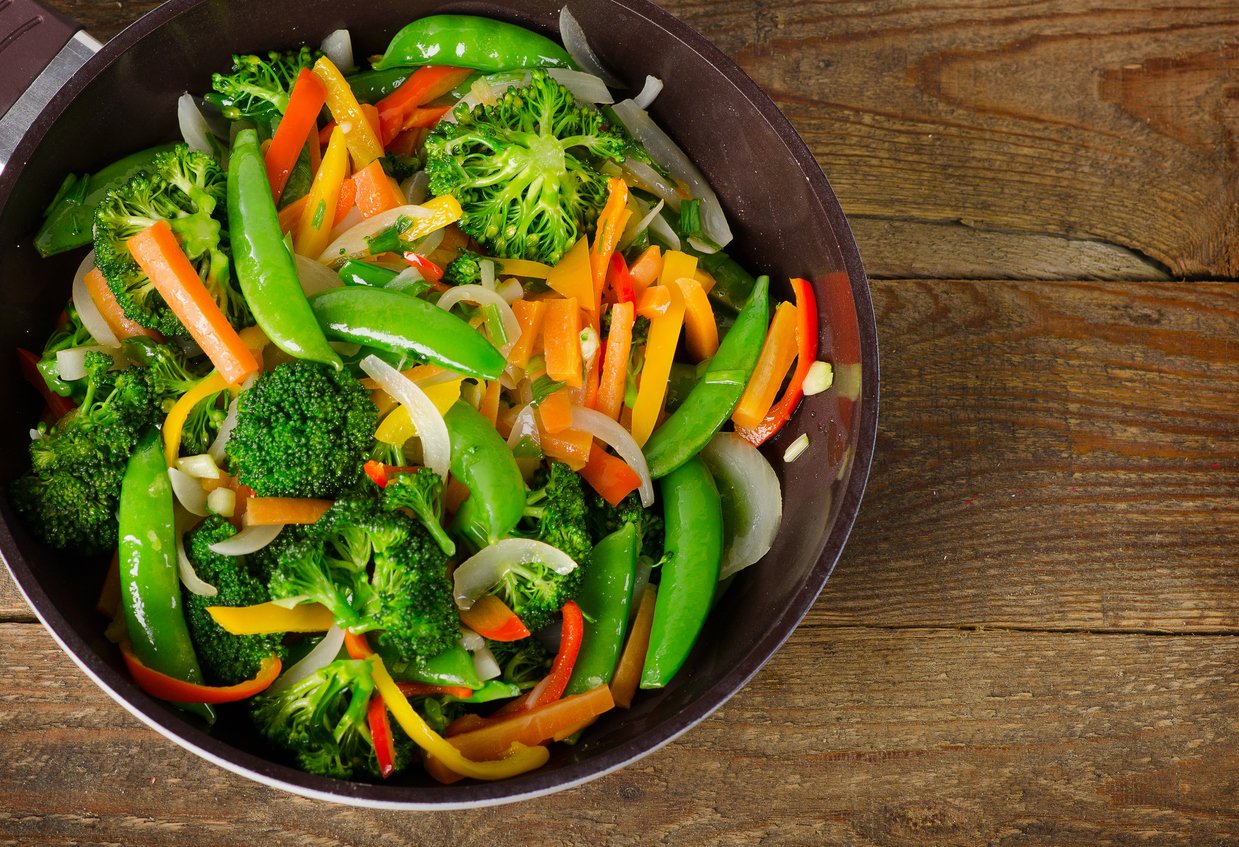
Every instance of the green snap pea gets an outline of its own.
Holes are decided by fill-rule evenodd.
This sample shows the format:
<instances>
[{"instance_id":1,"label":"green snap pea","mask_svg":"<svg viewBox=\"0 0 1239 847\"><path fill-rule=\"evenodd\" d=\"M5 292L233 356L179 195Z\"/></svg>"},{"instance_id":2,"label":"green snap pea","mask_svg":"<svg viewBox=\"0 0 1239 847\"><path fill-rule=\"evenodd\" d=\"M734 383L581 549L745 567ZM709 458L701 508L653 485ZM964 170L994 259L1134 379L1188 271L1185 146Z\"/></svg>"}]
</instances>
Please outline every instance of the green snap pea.
<instances>
[{"instance_id":1,"label":"green snap pea","mask_svg":"<svg viewBox=\"0 0 1239 847\"><path fill-rule=\"evenodd\" d=\"M518 685L497 679L486 680L469 698L458 698L459 702L475 704L487 703L503 699L508 699L519 696L522 692Z\"/></svg>"},{"instance_id":2,"label":"green snap pea","mask_svg":"<svg viewBox=\"0 0 1239 847\"><path fill-rule=\"evenodd\" d=\"M411 662L403 658L380 639L374 639L374 647L396 680L418 682L426 684L469 688L476 691L482 687L482 682L477 675L472 655L459 643L430 658Z\"/></svg>"},{"instance_id":3,"label":"green snap pea","mask_svg":"<svg viewBox=\"0 0 1239 847\"><path fill-rule=\"evenodd\" d=\"M184 616L177 560L173 497L161 440L157 430L150 428L139 441L127 465L122 481L118 512L119 526L119 570L123 613L128 637L134 654L146 667L183 681L200 684L204 681ZM184 708L210 721L214 720L214 710L207 704L182 704Z\"/></svg>"},{"instance_id":4,"label":"green snap pea","mask_svg":"<svg viewBox=\"0 0 1239 847\"><path fill-rule=\"evenodd\" d=\"M482 335L460 318L424 300L394 291L364 286L347 286L323 292L311 298L311 305L324 331L331 337L401 354L418 356L429 362L471 377L482 379L497 379L506 367L505 357Z\"/></svg>"},{"instance_id":5,"label":"green snap pea","mask_svg":"<svg viewBox=\"0 0 1239 847\"><path fill-rule=\"evenodd\" d=\"M586 621L581 645L564 695L581 693L610 682L615 672L627 628L638 548L637 531L631 523L601 539L595 547L583 575L581 588L577 600Z\"/></svg>"},{"instance_id":6,"label":"green snap pea","mask_svg":"<svg viewBox=\"0 0 1239 847\"><path fill-rule=\"evenodd\" d=\"M414 21L398 32L379 61L373 65L375 70L386 70L394 67L436 64L468 68L489 72L536 67L577 67L565 49L548 38L518 25L498 20L468 15L443 14L424 17Z\"/></svg>"},{"instance_id":7,"label":"green snap pea","mask_svg":"<svg viewBox=\"0 0 1239 847\"><path fill-rule=\"evenodd\" d=\"M338 354L330 347L303 292L293 257L284 242L256 132L247 128L238 133L233 145L228 167L227 194L230 239L235 269L242 292L258 325L276 346L291 356L330 365L338 369L343 366Z\"/></svg>"},{"instance_id":8,"label":"green snap pea","mask_svg":"<svg viewBox=\"0 0 1239 847\"><path fill-rule=\"evenodd\" d=\"M476 550L507 536L515 527L525 510L525 486L519 467L507 445L488 420L468 403L460 399L444 415L451 442L450 470L453 476L464 484L470 493L453 520L452 529Z\"/></svg>"},{"instance_id":9,"label":"green snap pea","mask_svg":"<svg viewBox=\"0 0 1239 847\"><path fill-rule=\"evenodd\" d=\"M698 258L698 265L716 280L708 295L716 310L726 314L733 314L740 310L749 297L756 284L756 279L742 266L723 251L707 254L701 253L686 244L681 248Z\"/></svg>"},{"instance_id":10,"label":"green snap pea","mask_svg":"<svg viewBox=\"0 0 1239 847\"><path fill-rule=\"evenodd\" d=\"M346 76L346 80L355 97L362 103L376 103L399 88L413 72L412 67L395 67L383 70L368 70Z\"/></svg>"},{"instance_id":11,"label":"green snap pea","mask_svg":"<svg viewBox=\"0 0 1239 847\"><path fill-rule=\"evenodd\" d=\"M397 272L377 265L352 259L344 261L337 274L346 285L357 285L381 288L385 286L398 276Z\"/></svg>"},{"instance_id":12,"label":"green snap pea","mask_svg":"<svg viewBox=\"0 0 1239 847\"><path fill-rule=\"evenodd\" d=\"M693 457L662 478L660 487L664 508L666 556L662 565L649 645L640 683L642 689L662 688L673 678L687 657L700 632L710 608L721 567L722 545L722 509L720 496L709 472L699 457Z\"/></svg>"},{"instance_id":13,"label":"green snap pea","mask_svg":"<svg viewBox=\"0 0 1239 847\"><path fill-rule=\"evenodd\" d=\"M138 172L148 168L158 154L173 149L174 145L169 144L150 148L127 156L105 167L93 175L68 175L45 214L45 218L35 236L33 244L41 256L45 257L87 245L93 240L93 224L96 208L107 193L125 183Z\"/></svg>"},{"instance_id":14,"label":"green snap pea","mask_svg":"<svg viewBox=\"0 0 1239 847\"><path fill-rule=\"evenodd\" d=\"M769 318L768 277L762 276L757 281L731 329L724 338L705 372L680 405L651 436L644 449L651 476L660 479L698 453L727 420L739 402L760 355Z\"/></svg>"}]
</instances>

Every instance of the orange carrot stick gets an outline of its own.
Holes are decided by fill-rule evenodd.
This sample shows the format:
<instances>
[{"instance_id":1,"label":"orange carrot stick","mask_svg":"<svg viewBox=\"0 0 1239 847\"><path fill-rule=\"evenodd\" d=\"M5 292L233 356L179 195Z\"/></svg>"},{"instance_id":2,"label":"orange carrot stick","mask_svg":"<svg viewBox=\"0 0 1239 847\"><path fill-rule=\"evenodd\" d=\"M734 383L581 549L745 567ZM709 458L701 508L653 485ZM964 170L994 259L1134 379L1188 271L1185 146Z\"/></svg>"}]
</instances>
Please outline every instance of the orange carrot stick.
<instances>
[{"instance_id":1,"label":"orange carrot stick","mask_svg":"<svg viewBox=\"0 0 1239 847\"><path fill-rule=\"evenodd\" d=\"M639 475L623 460L606 452L602 447L594 445L591 450L588 462L580 472L581 477L586 480L595 491L613 506L618 506L621 501L631 493L639 488L641 481Z\"/></svg>"},{"instance_id":2,"label":"orange carrot stick","mask_svg":"<svg viewBox=\"0 0 1239 847\"><path fill-rule=\"evenodd\" d=\"M700 283L694 278L680 278L675 281L680 288L685 300L685 328L688 351L698 361L715 356L719 345L718 328L707 294Z\"/></svg>"},{"instance_id":3,"label":"orange carrot stick","mask_svg":"<svg viewBox=\"0 0 1239 847\"><path fill-rule=\"evenodd\" d=\"M161 340L162 335L126 317L122 308L107 283L103 275L98 269L94 268L84 276L84 281L88 294L99 310L104 320L120 341L139 335Z\"/></svg>"},{"instance_id":4,"label":"orange carrot stick","mask_svg":"<svg viewBox=\"0 0 1239 847\"><path fill-rule=\"evenodd\" d=\"M537 408L541 425L548 433L559 433L571 427L572 413L571 395L568 389L562 388L544 398Z\"/></svg>"},{"instance_id":5,"label":"orange carrot stick","mask_svg":"<svg viewBox=\"0 0 1239 847\"><path fill-rule=\"evenodd\" d=\"M383 170L380 160L376 160L354 175L352 180L355 184L357 205L364 217L368 218L380 213L404 205L406 201L392 185L391 181Z\"/></svg>"},{"instance_id":6,"label":"orange carrot stick","mask_svg":"<svg viewBox=\"0 0 1239 847\"><path fill-rule=\"evenodd\" d=\"M594 241L591 246L589 255L594 293L594 313L597 314L609 263L622 235L626 224L632 213L627 207L629 193L626 183L618 177L612 177L608 182L608 198L598 219Z\"/></svg>"},{"instance_id":7,"label":"orange carrot stick","mask_svg":"<svg viewBox=\"0 0 1239 847\"><path fill-rule=\"evenodd\" d=\"M246 517L246 525L255 526L290 524L314 524L331 506L333 501L322 499L279 497L254 497L249 499Z\"/></svg>"},{"instance_id":8,"label":"orange carrot stick","mask_svg":"<svg viewBox=\"0 0 1239 847\"><path fill-rule=\"evenodd\" d=\"M635 311L633 303L616 303L611 308L611 323L605 349L604 362L595 408L613 419L618 419L622 407L625 390Z\"/></svg>"},{"instance_id":9,"label":"orange carrot stick","mask_svg":"<svg viewBox=\"0 0 1239 847\"><path fill-rule=\"evenodd\" d=\"M658 316L665 315L672 304L671 293L667 286L649 286L637 296L636 307L636 315L652 320Z\"/></svg>"},{"instance_id":10,"label":"orange carrot stick","mask_svg":"<svg viewBox=\"0 0 1239 847\"><path fill-rule=\"evenodd\" d=\"M587 464L593 443L593 437L590 433L569 428L557 433L551 433L539 426L541 447L545 455L563 462L574 470L579 471Z\"/></svg>"},{"instance_id":11,"label":"orange carrot stick","mask_svg":"<svg viewBox=\"0 0 1239 847\"><path fill-rule=\"evenodd\" d=\"M658 246L654 245L646 249L634 263L630 266L629 271L634 283L635 293L638 296L656 280L661 276L663 263L662 252Z\"/></svg>"},{"instance_id":12,"label":"orange carrot stick","mask_svg":"<svg viewBox=\"0 0 1239 847\"><path fill-rule=\"evenodd\" d=\"M579 301L574 297L548 300L542 330L547 374L553 379L560 381L573 388L580 388L583 381L580 336L581 327Z\"/></svg>"},{"instance_id":13,"label":"orange carrot stick","mask_svg":"<svg viewBox=\"0 0 1239 847\"><path fill-rule=\"evenodd\" d=\"M279 211L278 215L281 231L286 234L290 233L297 226L302 214L308 200L308 194L289 204Z\"/></svg>"},{"instance_id":14,"label":"orange carrot stick","mask_svg":"<svg viewBox=\"0 0 1239 847\"><path fill-rule=\"evenodd\" d=\"M795 304L784 302L777 307L756 365L739 403L733 413L732 418L740 427L754 427L761 422L773 404L776 395L797 353L796 323L797 313Z\"/></svg>"},{"instance_id":15,"label":"orange carrot stick","mask_svg":"<svg viewBox=\"0 0 1239 847\"><path fill-rule=\"evenodd\" d=\"M508 355L508 363L523 369L528 365L530 359L537 347L545 314L547 301L536 301L521 299L512 303L512 309L521 328L521 334Z\"/></svg>"}]
</instances>

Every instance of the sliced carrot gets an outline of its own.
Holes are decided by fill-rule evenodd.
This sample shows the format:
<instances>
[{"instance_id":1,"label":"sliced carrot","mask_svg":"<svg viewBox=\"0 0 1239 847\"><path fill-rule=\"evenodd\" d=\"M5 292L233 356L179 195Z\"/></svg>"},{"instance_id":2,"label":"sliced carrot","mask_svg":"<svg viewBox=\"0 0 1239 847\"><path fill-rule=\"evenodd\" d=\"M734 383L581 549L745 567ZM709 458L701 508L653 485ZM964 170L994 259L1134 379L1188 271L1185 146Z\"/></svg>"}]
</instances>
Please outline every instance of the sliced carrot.
<instances>
[{"instance_id":1,"label":"sliced carrot","mask_svg":"<svg viewBox=\"0 0 1239 847\"><path fill-rule=\"evenodd\" d=\"M617 246L632 212L627 207L629 194L627 186L623 179L612 177L608 182L608 198L598 219L593 243L589 255L594 295L593 310L596 315L600 305L603 287L611 257Z\"/></svg>"},{"instance_id":2,"label":"sliced carrot","mask_svg":"<svg viewBox=\"0 0 1239 847\"><path fill-rule=\"evenodd\" d=\"M249 500L246 517L246 524L250 526L282 525L287 524L312 524L321 518L331 506L333 501L324 499L277 497L254 497Z\"/></svg>"},{"instance_id":3,"label":"sliced carrot","mask_svg":"<svg viewBox=\"0 0 1239 847\"><path fill-rule=\"evenodd\" d=\"M623 404L635 313L634 305L630 303L617 303L611 306L611 322L605 348L602 372L594 408L614 419L618 419Z\"/></svg>"},{"instance_id":4,"label":"sliced carrot","mask_svg":"<svg viewBox=\"0 0 1239 847\"><path fill-rule=\"evenodd\" d=\"M678 278L675 283L680 287L685 303L685 329L688 351L693 358L698 361L713 357L717 351L719 342L718 329L711 305L706 292L696 278Z\"/></svg>"},{"instance_id":5,"label":"sliced carrot","mask_svg":"<svg viewBox=\"0 0 1239 847\"><path fill-rule=\"evenodd\" d=\"M390 179L384 171L380 160L376 160L354 175L352 181L355 187L357 205L364 217L368 218L380 213L405 205L405 198L394 188Z\"/></svg>"},{"instance_id":6,"label":"sliced carrot","mask_svg":"<svg viewBox=\"0 0 1239 847\"><path fill-rule=\"evenodd\" d=\"M321 80L309 69L303 67L291 91L287 108L265 153L266 170L275 201L279 201L291 172L308 138L314 130L319 115L326 101L326 89Z\"/></svg>"},{"instance_id":7,"label":"sliced carrot","mask_svg":"<svg viewBox=\"0 0 1239 847\"><path fill-rule=\"evenodd\" d=\"M428 107L417 107L411 110L405 115L402 125L402 131L406 131L433 127L453 107L449 106L432 106Z\"/></svg>"},{"instance_id":8,"label":"sliced carrot","mask_svg":"<svg viewBox=\"0 0 1239 847\"><path fill-rule=\"evenodd\" d=\"M356 181L351 178L347 178L342 181L335 208L333 226L344 218L353 207L358 204L358 190Z\"/></svg>"},{"instance_id":9,"label":"sliced carrot","mask_svg":"<svg viewBox=\"0 0 1239 847\"><path fill-rule=\"evenodd\" d=\"M610 688L616 705L625 709L629 709L641 677L650 639L657 592L655 585L647 584L639 602L639 606L628 637L610 684Z\"/></svg>"},{"instance_id":10,"label":"sliced carrot","mask_svg":"<svg viewBox=\"0 0 1239 847\"><path fill-rule=\"evenodd\" d=\"M652 320L658 316L665 315L671 306L671 292L667 286L656 286L652 285L637 295L636 306L636 315Z\"/></svg>"},{"instance_id":11,"label":"sliced carrot","mask_svg":"<svg viewBox=\"0 0 1239 847\"><path fill-rule=\"evenodd\" d=\"M308 201L308 195L305 195L291 203L279 211L278 215L281 231L286 234L291 233L297 226L303 212Z\"/></svg>"},{"instance_id":12,"label":"sliced carrot","mask_svg":"<svg viewBox=\"0 0 1239 847\"><path fill-rule=\"evenodd\" d=\"M143 336L162 341L162 335L126 317L123 310L103 275L96 267L85 275L83 280L91 300L95 303L107 324L120 341L137 336Z\"/></svg>"},{"instance_id":13,"label":"sliced carrot","mask_svg":"<svg viewBox=\"0 0 1239 847\"><path fill-rule=\"evenodd\" d=\"M498 416L501 384L499 380L488 380L478 411L491 422L492 426L496 425Z\"/></svg>"},{"instance_id":14,"label":"sliced carrot","mask_svg":"<svg viewBox=\"0 0 1239 847\"><path fill-rule=\"evenodd\" d=\"M543 322L542 333L547 375L574 388L581 387L583 379L580 335L581 327L579 301L574 297L546 300L546 312Z\"/></svg>"},{"instance_id":15,"label":"sliced carrot","mask_svg":"<svg viewBox=\"0 0 1239 847\"><path fill-rule=\"evenodd\" d=\"M629 271L634 283L635 293L638 296L656 280L660 277L663 264L662 252L658 246L654 245L647 248L634 263L630 266Z\"/></svg>"},{"instance_id":16,"label":"sliced carrot","mask_svg":"<svg viewBox=\"0 0 1239 847\"><path fill-rule=\"evenodd\" d=\"M587 238L581 237L551 270L546 277L547 285L565 298L575 298L582 307L593 308L593 282Z\"/></svg>"},{"instance_id":17,"label":"sliced carrot","mask_svg":"<svg viewBox=\"0 0 1239 847\"><path fill-rule=\"evenodd\" d=\"M618 506L621 501L631 493L639 488L641 481L639 475L623 460L608 453L602 447L594 445L591 450L588 462L580 472L581 477L586 480L595 491L613 506Z\"/></svg>"},{"instance_id":18,"label":"sliced carrot","mask_svg":"<svg viewBox=\"0 0 1239 847\"><path fill-rule=\"evenodd\" d=\"M295 250L299 254L316 259L328 245L331 231L335 222L335 213L342 185L345 180L349 161L347 143L344 133L338 127L333 132L321 166L314 179L294 237Z\"/></svg>"},{"instance_id":19,"label":"sliced carrot","mask_svg":"<svg viewBox=\"0 0 1239 847\"><path fill-rule=\"evenodd\" d=\"M128 240L128 249L170 308L229 384L237 384L259 370L259 363L226 318L187 258L166 220L160 221Z\"/></svg>"},{"instance_id":20,"label":"sliced carrot","mask_svg":"<svg viewBox=\"0 0 1239 847\"><path fill-rule=\"evenodd\" d=\"M637 443L643 446L653 431L663 408L671 367L682 327L685 308L684 299L677 284L652 286L650 290L664 288L670 293L671 303L665 314L652 318L645 354L645 360L639 380L636 400L633 407L632 434Z\"/></svg>"},{"instance_id":21,"label":"sliced carrot","mask_svg":"<svg viewBox=\"0 0 1239 847\"><path fill-rule=\"evenodd\" d=\"M531 357L537 349L546 310L547 301L534 301L526 299L520 299L512 303L512 309L521 328L521 334L508 355L509 363L522 369L527 366Z\"/></svg>"},{"instance_id":22,"label":"sliced carrot","mask_svg":"<svg viewBox=\"0 0 1239 847\"><path fill-rule=\"evenodd\" d=\"M563 462L574 470L579 471L587 465L593 442L592 434L570 428L557 433L550 433L540 427L540 442L543 453L549 457Z\"/></svg>"},{"instance_id":23,"label":"sliced carrot","mask_svg":"<svg viewBox=\"0 0 1239 847\"><path fill-rule=\"evenodd\" d=\"M775 397L797 354L797 341L796 334L797 310L793 303L783 302L776 308L758 361L732 417L739 427L754 427L761 422L774 403Z\"/></svg>"},{"instance_id":24,"label":"sliced carrot","mask_svg":"<svg viewBox=\"0 0 1239 847\"><path fill-rule=\"evenodd\" d=\"M486 594L473 603L469 609L460 611L461 622L487 639L507 642L516 641L529 636L530 632L505 602L494 594Z\"/></svg>"},{"instance_id":25,"label":"sliced carrot","mask_svg":"<svg viewBox=\"0 0 1239 847\"><path fill-rule=\"evenodd\" d=\"M572 421L572 411L571 394L567 388L562 388L545 397L538 406L538 413L541 426L547 433L559 433L569 428Z\"/></svg>"}]
</instances>

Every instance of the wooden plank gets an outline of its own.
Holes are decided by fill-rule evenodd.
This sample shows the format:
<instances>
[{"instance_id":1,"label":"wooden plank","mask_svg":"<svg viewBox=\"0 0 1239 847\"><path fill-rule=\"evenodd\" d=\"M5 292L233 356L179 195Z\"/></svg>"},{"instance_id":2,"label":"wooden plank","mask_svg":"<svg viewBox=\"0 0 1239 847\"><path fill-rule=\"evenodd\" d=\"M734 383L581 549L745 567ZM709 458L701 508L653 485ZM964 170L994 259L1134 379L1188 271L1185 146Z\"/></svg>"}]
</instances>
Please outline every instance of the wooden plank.
<instances>
[{"instance_id":1,"label":"wooden plank","mask_svg":"<svg viewBox=\"0 0 1239 847\"><path fill-rule=\"evenodd\" d=\"M705 723L644 761L586 786L517 806L439 815L361 811L293 798L246 781L196 758L141 726L90 684L33 624L0 625L0 689L14 706L0 713L0 836L31 847L87 841L149 847L207 842L218 845L505 844L883 845L1128 845L1131 832L1158 846L1239 843L1239 819L1234 810L1239 744L1233 717L1239 709L1239 643L1235 638L826 628L815 614L749 687Z\"/></svg>"}]
</instances>

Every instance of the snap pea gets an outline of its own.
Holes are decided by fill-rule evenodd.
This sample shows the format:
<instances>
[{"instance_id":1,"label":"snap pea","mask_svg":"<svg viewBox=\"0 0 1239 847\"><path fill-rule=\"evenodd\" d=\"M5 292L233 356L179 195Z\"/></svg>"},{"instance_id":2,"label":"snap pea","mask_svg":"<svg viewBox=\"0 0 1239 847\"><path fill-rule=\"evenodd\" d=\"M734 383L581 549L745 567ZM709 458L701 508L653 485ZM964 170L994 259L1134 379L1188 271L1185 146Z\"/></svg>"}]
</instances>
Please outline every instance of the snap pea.
<instances>
[{"instance_id":1,"label":"snap pea","mask_svg":"<svg viewBox=\"0 0 1239 847\"><path fill-rule=\"evenodd\" d=\"M353 259L345 260L337 274L346 285L356 285L382 288L398 276L397 272L380 266Z\"/></svg>"},{"instance_id":2,"label":"snap pea","mask_svg":"<svg viewBox=\"0 0 1239 847\"><path fill-rule=\"evenodd\" d=\"M679 406L654 432L643 448L652 478L663 477L701 450L727 420L739 402L761 352L769 318L768 277L762 276L757 281L731 329L723 339L705 372Z\"/></svg>"},{"instance_id":3,"label":"snap pea","mask_svg":"<svg viewBox=\"0 0 1239 847\"><path fill-rule=\"evenodd\" d=\"M459 643L430 658L411 662L402 658L380 638L373 641L373 647L396 680L418 682L426 684L469 688L476 691L482 687L482 682L477 675L472 655Z\"/></svg>"},{"instance_id":4,"label":"snap pea","mask_svg":"<svg viewBox=\"0 0 1239 847\"><path fill-rule=\"evenodd\" d=\"M525 506L525 485L519 467L507 445L488 420L464 400L458 400L444 416L451 442L450 466L452 475L467 487L471 494L457 512L451 528L477 550L503 537L514 529L523 514Z\"/></svg>"},{"instance_id":5,"label":"snap pea","mask_svg":"<svg viewBox=\"0 0 1239 847\"><path fill-rule=\"evenodd\" d=\"M184 616L177 560L172 491L160 436L157 430L151 428L140 439L128 462L122 481L118 512L119 528L119 569L123 615L133 653L147 667L180 680L200 684L204 681ZM207 704L181 704L185 709L213 722L214 710Z\"/></svg>"},{"instance_id":6,"label":"snap pea","mask_svg":"<svg viewBox=\"0 0 1239 847\"><path fill-rule=\"evenodd\" d=\"M362 103L375 103L390 94L402 85L413 72L412 67L394 67L383 70L368 70L349 75L345 78L358 101Z\"/></svg>"},{"instance_id":7,"label":"snap pea","mask_svg":"<svg viewBox=\"0 0 1239 847\"><path fill-rule=\"evenodd\" d=\"M398 32L379 61L374 64L374 70L386 70L394 67L444 64L490 72L533 67L559 67L576 68L575 64L564 48L546 37L518 25L498 20L468 15L441 14L424 17L410 23Z\"/></svg>"},{"instance_id":8,"label":"snap pea","mask_svg":"<svg viewBox=\"0 0 1239 847\"><path fill-rule=\"evenodd\" d=\"M422 299L388 290L364 286L347 286L326 291L311 298L311 305L323 330L331 337L393 352L421 357L429 362L474 378L497 379L506 367L505 357L482 335L460 318Z\"/></svg>"},{"instance_id":9,"label":"snap pea","mask_svg":"<svg viewBox=\"0 0 1239 847\"><path fill-rule=\"evenodd\" d=\"M41 256L45 257L87 245L93 240L93 224L96 208L107 193L125 183L138 172L149 167L158 154L173 149L174 144L153 147L127 156L109 165L92 175L70 175L65 179L47 211L34 239L34 246Z\"/></svg>"},{"instance_id":10,"label":"snap pea","mask_svg":"<svg viewBox=\"0 0 1239 847\"><path fill-rule=\"evenodd\" d=\"M330 347L303 293L295 262L284 241L256 132L247 128L238 133L233 145L228 167L227 196L230 239L235 270L243 294L258 325L276 346L291 356L330 365L338 369L343 366L338 354Z\"/></svg>"},{"instance_id":11,"label":"snap pea","mask_svg":"<svg viewBox=\"0 0 1239 847\"><path fill-rule=\"evenodd\" d=\"M564 695L581 693L610 682L618 662L628 621L628 612L631 601L638 547L637 531L631 523L626 525L600 540L595 547L583 575L581 588L576 600L586 620L581 646Z\"/></svg>"},{"instance_id":12,"label":"snap pea","mask_svg":"<svg viewBox=\"0 0 1239 847\"><path fill-rule=\"evenodd\" d=\"M662 565L649 645L640 683L642 689L662 688L673 678L687 657L700 632L710 608L721 567L722 545L722 510L720 497L710 474L700 458L693 457L665 476L660 486L664 507L666 556Z\"/></svg>"}]
</instances>

